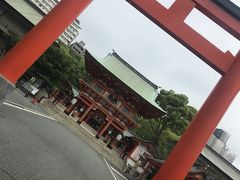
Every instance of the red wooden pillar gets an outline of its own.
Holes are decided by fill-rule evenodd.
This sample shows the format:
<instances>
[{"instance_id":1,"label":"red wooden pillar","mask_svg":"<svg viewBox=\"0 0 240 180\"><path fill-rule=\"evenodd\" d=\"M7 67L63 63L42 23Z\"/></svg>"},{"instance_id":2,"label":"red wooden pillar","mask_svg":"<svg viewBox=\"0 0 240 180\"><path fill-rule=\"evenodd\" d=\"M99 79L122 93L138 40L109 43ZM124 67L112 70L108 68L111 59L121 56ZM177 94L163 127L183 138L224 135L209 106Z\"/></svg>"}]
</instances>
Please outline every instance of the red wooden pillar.
<instances>
[{"instance_id":1,"label":"red wooden pillar","mask_svg":"<svg viewBox=\"0 0 240 180\"><path fill-rule=\"evenodd\" d=\"M93 111L90 111L83 120L84 122L88 123L88 122L93 115L94 115Z\"/></svg>"},{"instance_id":2,"label":"red wooden pillar","mask_svg":"<svg viewBox=\"0 0 240 180\"><path fill-rule=\"evenodd\" d=\"M41 55L61 34L71 23L87 6L92 0L62 0L57 6L36 25L20 42L1 59L0 64L0 74L6 78L12 83L15 84L16 82L22 75Z\"/></svg>"},{"instance_id":3,"label":"red wooden pillar","mask_svg":"<svg viewBox=\"0 0 240 180\"><path fill-rule=\"evenodd\" d=\"M36 96L32 98L31 102L32 104L36 104L39 103L39 100L37 96Z\"/></svg>"},{"instance_id":4,"label":"red wooden pillar","mask_svg":"<svg viewBox=\"0 0 240 180\"><path fill-rule=\"evenodd\" d=\"M65 114L70 115L76 106L78 106L79 102L79 98L78 100L75 98L74 97L71 101L71 103L64 112Z\"/></svg>"},{"instance_id":5,"label":"red wooden pillar","mask_svg":"<svg viewBox=\"0 0 240 180\"><path fill-rule=\"evenodd\" d=\"M97 139L99 139L108 128L112 123L112 120L109 120L105 126L100 130L96 136Z\"/></svg>"},{"instance_id":6,"label":"red wooden pillar","mask_svg":"<svg viewBox=\"0 0 240 180\"><path fill-rule=\"evenodd\" d=\"M114 136L108 144L107 147L111 149L114 148L115 148L117 142L116 137L118 136L115 136L115 138Z\"/></svg>"},{"instance_id":7,"label":"red wooden pillar","mask_svg":"<svg viewBox=\"0 0 240 180\"><path fill-rule=\"evenodd\" d=\"M73 111L77 104L70 104L72 105L68 105L70 106L66 108L68 109L65 109L64 113L68 115L70 115L72 111Z\"/></svg>"},{"instance_id":8,"label":"red wooden pillar","mask_svg":"<svg viewBox=\"0 0 240 180\"><path fill-rule=\"evenodd\" d=\"M57 92L57 96L56 94L53 101L53 105L54 103L55 105L60 102L62 95L60 92L58 94Z\"/></svg>"},{"instance_id":9,"label":"red wooden pillar","mask_svg":"<svg viewBox=\"0 0 240 180\"><path fill-rule=\"evenodd\" d=\"M57 94L58 95L60 91L61 90L57 89L48 97L49 99L56 98Z\"/></svg>"},{"instance_id":10,"label":"red wooden pillar","mask_svg":"<svg viewBox=\"0 0 240 180\"><path fill-rule=\"evenodd\" d=\"M91 105L87 108L83 114L77 122L80 124L84 121L85 117L87 116L94 106L93 104Z\"/></svg>"},{"instance_id":11,"label":"red wooden pillar","mask_svg":"<svg viewBox=\"0 0 240 180\"><path fill-rule=\"evenodd\" d=\"M58 103L59 103L63 104L66 99L67 98L63 96L59 99Z\"/></svg>"},{"instance_id":12,"label":"red wooden pillar","mask_svg":"<svg viewBox=\"0 0 240 180\"><path fill-rule=\"evenodd\" d=\"M217 125L223 116L225 112L240 89L240 83L239 79L240 75L240 50L238 54L235 58L235 61L231 67L228 71L219 81L214 89L205 102L192 122L179 141L170 154L166 161L161 168L154 178L154 180L160 180L158 179L167 180L181 180L185 177L197 158L204 147L207 141L215 129Z\"/></svg>"}]
</instances>

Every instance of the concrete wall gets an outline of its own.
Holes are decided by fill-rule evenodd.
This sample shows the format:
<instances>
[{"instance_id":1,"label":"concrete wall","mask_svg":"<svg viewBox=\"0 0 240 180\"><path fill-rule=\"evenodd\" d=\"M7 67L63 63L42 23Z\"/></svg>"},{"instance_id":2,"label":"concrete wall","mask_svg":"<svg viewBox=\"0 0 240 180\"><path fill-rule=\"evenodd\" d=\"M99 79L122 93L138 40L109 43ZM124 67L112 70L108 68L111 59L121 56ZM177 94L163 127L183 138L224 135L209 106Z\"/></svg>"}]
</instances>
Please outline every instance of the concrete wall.
<instances>
[{"instance_id":1,"label":"concrete wall","mask_svg":"<svg viewBox=\"0 0 240 180\"><path fill-rule=\"evenodd\" d=\"M232 154L227 147L226 143L230 136L231 135L227 132L220 129L217 129L214 133L209 139L207 143L208 147L209 146L216 152L228 161L228 162L233 163L234 159L235 161L236 156L233 152Z\"/></svg>"},{"instance_id":2,"label":"concrete wall","mask_svg":"<svg viewBox=\"0 0 240 180\"><path fill-rule=\"evenodd\" d=\"M138 161L140 157L140 155L143 155L144 153L145 151L146 153L147 147L141 144L137 146L137 147L134 151L131 156L135 161Z\"/></svg>"},{"instance_id":3,"label":"concrete wall","mask_svg":"<svg viewBox=\"0 0 240 180\"><path fill-rule=\"evenodd\" d=\"M22 17L8 6L7 4L2 1L0 3L0 29L6 32L9 30L14 32L17 34L22 38L33 26L30 22Z\"/></svg>"},{"instance_id":4,"label":"concrete wall","mask_svg":"<svg viewBox=\"0 0 240 180\"><path fill-rule=\"evenodd\" d=\"M206 158L218 168L231 178L231 179L238 180L240 179L240 171L237 169L231 164L226 160L218 154L208 146L206 146L200 154Z\"/></svg>"}]
</instances>

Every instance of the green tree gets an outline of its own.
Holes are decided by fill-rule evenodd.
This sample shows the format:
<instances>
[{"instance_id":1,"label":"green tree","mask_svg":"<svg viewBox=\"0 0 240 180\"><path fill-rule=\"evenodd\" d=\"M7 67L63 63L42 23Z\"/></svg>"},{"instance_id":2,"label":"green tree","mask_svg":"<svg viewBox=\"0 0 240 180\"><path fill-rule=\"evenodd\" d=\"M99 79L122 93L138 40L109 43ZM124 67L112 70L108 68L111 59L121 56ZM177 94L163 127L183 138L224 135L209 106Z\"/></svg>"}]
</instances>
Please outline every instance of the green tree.
<instances>
[{"instance_id":1,"label":"green tree","mask_svg":"<svg viewBox=\"0 0 240 180\"><path fill-rule=\"evenodd\" d=\"M195 115L197 111L195 108L187 104L189 103L188 98L186 95L176 93L172 90L169 91L162 89L158 95L156 99L156 103L161 107L168 113L163 117L162 118L153 120L153 121L157 121L157 126L152 127L157 134L160 132L160 133L165 129L169 128L173 132L178 135L181 135L185 130L190 121L192 120Z\"/></svg>"},{"instance_id":2,"label":"green tree","mask_svg":"<svg viewBox=\"0 0 240 180\"><path fill-rule=\"evenodd\" d=\"M2 40L6 43L4 47L1 47L2 55L9 51L10 49L14 47L16 43L20 40L20 37L15 32L11 31L9 31L6 33L2 31L0 31L0 36L1 40Z\"/></svg>"},{"instance_id":3,"label":"green tree","mask_svg":"<svg viewBox=\"0 0 240 180\"><path fill-rule=\"evenodd\" d=\"M28 77L35 76L44 80L48 82L51 86L55 86L59 88L65 88L63 87L62 86L62 82L67 80L71 82L73 85L78 86L78 83L80 78L84 78L87 76L86 74L84 62L82 58L75 53L68 47L61 43L54 43L39 59L39 60L34 63L32 67L28 70L26 74Z\"/></svg>"},{"instance_id":4,"label":"green tree","mask_svg":"<svg viewBox=\"0 0 240 180\"><path fill-rule=\"evenodd\" d=\"M188 105L188 97L185 95L176 93L172 90L169 91L162 89L158 95L156 99L156 103L166 111L168 111L166 115L162 117L154 119L148 119L140 118L139 122L142 127L133 131L138 135L143 138L153 141L156 145L155 151L152 153L158 157L165 158L184 131L188 125L195 115L197 111L194 107Z\"/></svg>"},{"instance_id":5,"label":"green tree","mask_svg":"<svg viewBox=\"0 0 240 180\"><path fill-rule=\"evenodd\" d=\"M34 76L44 81L44 87L48 86L57 87L61 89L66 88L62 84L62 82L67 80L73 84L73 85L78 86L79 80L80 78L87 79L88 77L85 68L84 60L77 54L67 46L60 42L54 42L53 45L48 48L43 54L28 70L21 78L22 79L29 80L33 76ZM0 35L6 42L6 47L2 50L2 53L5 53L11 49L20 39L20 38L15 32L11 31L7 33L0 31Z\"/></svg>"}]
</instances>

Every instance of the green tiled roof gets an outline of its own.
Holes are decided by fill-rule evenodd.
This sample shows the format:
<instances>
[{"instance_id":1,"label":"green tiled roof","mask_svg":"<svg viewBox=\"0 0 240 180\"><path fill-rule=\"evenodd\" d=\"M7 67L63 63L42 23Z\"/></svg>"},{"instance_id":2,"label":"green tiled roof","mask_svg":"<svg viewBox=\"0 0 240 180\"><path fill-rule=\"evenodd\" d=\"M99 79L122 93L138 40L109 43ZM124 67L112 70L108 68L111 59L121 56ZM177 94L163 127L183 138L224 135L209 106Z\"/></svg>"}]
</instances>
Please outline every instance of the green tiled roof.
<instances>
[{"instance_id":1,"label":"green tiled roof","mask_svg":"<svg viewBox=\"0 0 240 180\"><path fill-rule=\"evenodd\" d=\"M160 110L164 112L164 110L156 104L155 99L157 95L157 89L158 87L142 75L136 70L127 63L119 56L118 57L117 53L114 52L109 54L104 58L97 61L101 64L109 71L123 82L129 87L146 100L154 106L158 108Z\"/></svg>"},{"instance_id":2,"label":"green tiled roof","mask_svg":"<svg viewBox=\"0 0 240 180\"><path fill-rule=\"evenodd\" d=\"M40 13L36 11L33 7L24 0L3 0L11 6L24 17L30 21L33 25L36 25L43 17Z\"/></svg>"}]
</instances>

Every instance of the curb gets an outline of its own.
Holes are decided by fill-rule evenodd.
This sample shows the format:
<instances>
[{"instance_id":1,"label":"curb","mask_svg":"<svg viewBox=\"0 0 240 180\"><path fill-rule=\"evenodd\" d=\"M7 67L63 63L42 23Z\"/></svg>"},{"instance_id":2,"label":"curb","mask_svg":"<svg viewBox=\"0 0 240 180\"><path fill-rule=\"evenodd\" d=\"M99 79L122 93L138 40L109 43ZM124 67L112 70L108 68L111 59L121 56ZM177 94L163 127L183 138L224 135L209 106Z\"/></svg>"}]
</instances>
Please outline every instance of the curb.
<instances>
[{"instance_id":1,"label":"curb","mask_svg":"<svg viewBox=\"0 0 240 180\"><path fill-rule=\"evenodd\" d=\"M37 114L38 114L45 117L52 118L52 117L47 114L43 113L33 109L25 107L26 106L20 105L19 104L6 100L3 102L6 103L10 105L17 107L15 108L20 108L27 111Z\"/></svg>"}]
</instances>

